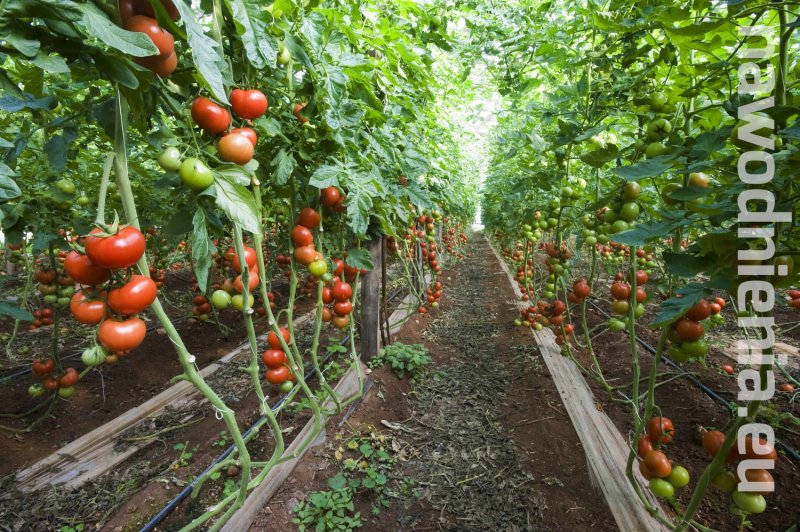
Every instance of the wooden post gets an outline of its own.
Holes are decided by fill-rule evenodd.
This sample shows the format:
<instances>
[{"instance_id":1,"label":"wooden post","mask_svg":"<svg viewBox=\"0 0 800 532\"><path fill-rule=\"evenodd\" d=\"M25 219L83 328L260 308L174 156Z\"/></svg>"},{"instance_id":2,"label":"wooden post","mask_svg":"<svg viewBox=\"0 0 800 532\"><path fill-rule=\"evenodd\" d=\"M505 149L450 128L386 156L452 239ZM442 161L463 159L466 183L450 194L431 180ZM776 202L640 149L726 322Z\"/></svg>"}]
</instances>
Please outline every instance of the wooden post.
<instances>
[{"instance_id":1,"label":"wooden post","mask_svg":"<svg viewBox=\"0 0 800 532\"><path fill-rule=\"evenodd\" d=\"M377 356L379 347L380 297L381 257L382 236L373 236L372 240L368 241L365 246L371 257L374 268L361 277L361 332L360 347L361 359L366 362Z\"/></svg>"}]
</instances>

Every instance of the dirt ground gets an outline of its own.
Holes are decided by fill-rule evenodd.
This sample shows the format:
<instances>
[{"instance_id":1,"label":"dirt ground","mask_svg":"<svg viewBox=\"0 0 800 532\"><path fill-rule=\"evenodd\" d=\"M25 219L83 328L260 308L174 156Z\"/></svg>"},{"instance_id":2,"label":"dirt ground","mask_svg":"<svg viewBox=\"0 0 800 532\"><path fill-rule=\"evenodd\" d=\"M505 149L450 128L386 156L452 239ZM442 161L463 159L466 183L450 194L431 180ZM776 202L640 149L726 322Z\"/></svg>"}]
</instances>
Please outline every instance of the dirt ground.
<instances>
[{"instance_id":1,"label":"dirt ground","mask_svg":"<svg viewBox=\"0 0 800 532\"><path fill-rule=\"evenodd\" d=\"M617 528L607 506L590 484L583 450L529 332L511 325L516 313L512 289L483 239L475 238L470 255L460 267L443 275L444 295L439 310L412 318L392 340L408 344L423 343L434 361L411 381L401 380L387 367L376 369L371 376L374 386L340 431L346 434L379 431L394 441L399 450L401 474L412 479L416 489L410 494L399 494L379 516L370 515L373 502L365 495L356 495L356 505L368 530L611 530ZM340 441L334 436L308 454L253 524L251 530L279 531L292 530L292 509L312 491L327 489L327 480L337 472L336 450Z\"/></svg>"}]
</instances>

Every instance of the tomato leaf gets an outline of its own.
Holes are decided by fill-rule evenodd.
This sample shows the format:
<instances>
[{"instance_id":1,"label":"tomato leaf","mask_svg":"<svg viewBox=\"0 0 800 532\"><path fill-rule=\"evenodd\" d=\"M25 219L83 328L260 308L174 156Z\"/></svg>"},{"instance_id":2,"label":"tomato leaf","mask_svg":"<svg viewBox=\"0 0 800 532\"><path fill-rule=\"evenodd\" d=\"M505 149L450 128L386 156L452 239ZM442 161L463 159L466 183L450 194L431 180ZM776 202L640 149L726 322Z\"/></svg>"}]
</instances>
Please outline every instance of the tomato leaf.
<instances>
[{"instance_id":1,"label":"tomato leaf","mask_svg":"<svg viewBox=\"0 0 800 532\"><path fill-rule=\"evenodd\" d=\"M227 93L224 85L231 85L228 67L218 43L212 38L205 34L203 28L196 20L196 13L191 7L186 5L185 0L172 0L180 14L181 20L185 26L194 64L197 69L198 75L216 99L223 104L228 104Z\"/></svg>"},{"instance_id":2,"label":"tomato leaf","mask_svg":"<svg viewBox=\"0 0 800 532\"><path fill-rule=\"evenodd\" d=\"M650 158L633 165L622 166L612 169L613 173L629 181L637 181L646 178L658 176L662 174L672 166L672 161L677 157L674 155L663 155L654 158Z\"/></svg>"},{"instance_id":3,"label":"tomato leaf","mask_svg":"<svg viewBox=\"0 0 800 532\"><path fill-rule=\"evenodd\" d=\"M673 191L669 195L669 197L676 200L685 201L692 200L707 196L713 192L713 190L709 188L698 187L694 186L690 186L686 187L682 187Z\"/></svg>"},{"instance_id":4,"label":"tomato leaf","mask_svg":"<svg viewBox=\"0 0 800 532\"><path fill-rule=\"evenodd\" d=\"M40 109L53 109L57 104L56 98L52 96L37 98L30 94L24 93L21 98L13 96L6 96L0 97L0 109L9 112L16 112L25 109L37 110Z\"/></svg>"},{"instance_id":5,"label":"tomato leaf","mask_svg":"<svg viewBox=\"0 0 800 532\"><path fill-rule=\"evenodd\" d=\"M665 301L660 305L659 310L650 326L654 328L670 324L684 315L689 309L706 296L707 290L702 284L696 283L690 283L685 286L677 290L677 294L683 297L674 297Z\"/></svg>"},{"instance_id":6,"label":"tomato leaf","mask_svg":"<svg viewBox=\"0 0 800 532\"><path fill-rule=\"evenodd\" d=\"M90 2L77 4L82 13L80 24L87 34L100 40L108 46L118 50L125 54L140 57L150 56L158 54L158 50L152 40L145 33L127 31L108 18L100 9Z\"/></svg>"},{"instance_id":7,"label":"tomato leaf","mask_svg":"<svg viewBox=\"0 0 800 532\"><path fill-rule=\"evenodd\" d=\"M693 214L684 218L681 211L665 211L662 212L664 220L638 224L634 229L616 234L610 238L616 242L628 245L642 246L650 241L657 241L663 239L665 235L669 234L679 227L683 227L696 223L698 216Z\"/></svg>"},{"instance_id":8,"label":"tomato leaf","mask_svg":"<svg viewBox=\"0 0 800 532\"><path fill-rule=\"evenodd\" d=\"M374 267L370 254L366 249L358 248L349 249L346 259L345 257L345 263L351 266L361 269L372 270Z\"/></svg>"},{"instance_id":9,"label":"tomato leaf","mask_svg":"<svg viewBox=\"0 0 800 532\"><path fill-rule=\"evenodd\" d=\"M207 217L205 212L202 208L198 208L194 215L192 222L193 230L190 241L192 253L194 271L200 290L205 294L208 290L208 285L210 277L210 272L212 264L212 255L218 250L209 236L206 224Z\"/></svg>"},{"instance_id":10,"label":"tomato leaf","mask_svg":"<svg viewBox=\"0 0 800 532\"><path fill-rule=\"evenodd\" d=\"M216 204L228 217L229 219L238 224L245 230L254 234L259 231L259 219L255 203L251 193L246 187L235 182L229 177L223 173L215 173Z\"/></svg>"},{"instance_id":11,"label":"tomato leaf","mask_svg":"<svg viewBox=\"0 0 800 532\"><path fill-rule=\"evenodd\" d=\"M286 184L290 178L297 164L292 154L285 149L281 149L272 161L272 164L275 169L273 176L273 184L280 186Z\"/></svg>"},{"instance_id":12,"label":"tomato leaf","mask_svg":"<svg viewBox=\"0 0 800 532\"><path fill-rule=\"evenodd\" d=\"M336 161L336 164L326 164L319 167L311 176L309 181L309 185L322 189L332 186L339 186L339 176L343 175L346 172L340 162Z\"/></svg>"},{"instance_id":13,"label":"tomato leaf","mask_svg":"<svg viewBox=\"0 0 800 532\"><path fill-rule=\"evenodd\" d=\"M237 32L240 37L248 59L253 66L258 69L264 69L268 67L274 68L276 63L278 46L275 40L269 32L265 23L256 16L260 7L250 0L226 0L225 2L232 16Z\"/></svg>"},{"instance_id":14,"label":"tomato leaf","mask_svg":"<svg viewBox=\"0 0 800 532\"><path fill-rule=\"evenodd\" d=\"M667 251L662 254L669 272L679 277L689 278L693 277L702 272L707 271L709 266L708 262L701 257L696 256L689 253L676 253Z\"/></svg>"},{"instance_id":15,"label":"tomato leaf","mask_svg":"<svg viewBox=\"0 0 800 532\"><path fill-rule=\"evenodd\" d=\"M17 306L9 304L10 303L0 302L0 316L7 316L13 319L23 321L33 321L33 315L29 312Z\"/></svg>"}]
</instances>

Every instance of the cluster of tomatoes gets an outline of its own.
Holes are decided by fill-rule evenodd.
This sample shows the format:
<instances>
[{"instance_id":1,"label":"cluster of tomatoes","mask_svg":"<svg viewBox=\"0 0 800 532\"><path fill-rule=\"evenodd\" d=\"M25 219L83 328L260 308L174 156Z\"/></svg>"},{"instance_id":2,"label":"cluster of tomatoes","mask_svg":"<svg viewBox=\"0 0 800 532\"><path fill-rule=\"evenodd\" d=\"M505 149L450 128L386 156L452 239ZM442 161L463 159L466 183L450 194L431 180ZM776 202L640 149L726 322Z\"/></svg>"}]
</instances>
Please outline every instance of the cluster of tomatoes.
<instances>
[{"instance_id":1,"label":"cluster of tomatoes","mask_svg":"<svg viewBox=\"0 0 800 532\"><path fill-rule=\"evenodd\" d=\"M331 280L331 286L324 286L322 290L322 299L325 306L322 311L322 320L325 322L330 322L338 329L343 329L350 325L350 315L354 309L351 300L353 293L352 286L345 280L341 280L341 276L346 273L346 266L341 259L335 259L334 262L336 266L333 272L333 276Z\"/></svg>"},{"instance_id":2,"label":"cluster of tomatoes","mask_svg":"<svg viewBox=\"0 0 800 532\"><path fill-rule=\"evenodd\" d=\"M174 46L174 36L160 26L155 18L155 13L148 0L119 0L119 13L122 24L125 29L132 32L141 32L149 37L159 52L153 56L133 58L136 63L162 77L167 77L175 71L178 61ZM172 19L176 21L179 17L179 12L171 0L161 0L161 4Z\"/></svg>"},{"instance_id":3,"label":"cluster of tomatoes","mask_svg":"<svg viewBox=\"0 0 800 532\"><path fill-rule=\"evenodd\" d=\"M33 278L39 283L37 288L45 304L49 306L66 307L69 303L71 298L75 292L73 279L68 275L59 273L55 268L52 267L43 269L39 268L34 271ZM43 319L52 319L52 313L48 316L42 316L40 319L41 323L32 323L30 329L34 329L44 325L50 325L52 321L47 322Z\"/></svg>"},{"instance_id":4,"label":"cluster of tomatoes","mask_svg":"<svg viewBox=\"0 0 800 532\"><path fill-rule=\"evenodd\" d=\"M70 310L77 321L90 325L100 324L98 330L98 341L109 353L126 353L140 345L144 339L146 331L145 322L136 315L151 305L157 297L158 288L155 282L147 276L135 274L128 275L127 270L136 263L145 251L145 237L139 230L131 226L123 226L109 232L99 228L93 229L84 241L85 255L73 250L68 255L64 263L65 270L75 281L84 287L71 298ZM105 284L109 279L113 279L109 285Z\"/></svg>"},{"instance_id":5,"label":"cluster of tomatoes","mask_svg":"<svg viewBox=\"0 0 800 532\"><path fill-rule=\"evenodd\" d=\"M773 478L768 469L748 469L744 474L744 479L739 474L737 467L737 474L727 470L719 473L711 480L713 484L724 491L731 494L734 504L744 512L752 514L762 513L766 508L766 501L763 497L774 491L741 491L740 482L747 481L751 482L768 483L774 482ZM768 460L772 462L772 470L777 459L777 453L773 446L764 438L759 438L759 444L754 446L752 435L745 438L745 451L740 453L736 442L730 449L726 457L726 464L734 465L743 460ZM708 430L701 428L702 442L703 446L712 458L718 454L725 440L725 434L718 430ZM758 447L761 453L757 453L753 447Z\"/></svg>"},{"instance_id":6,"label":"cluster of tomatoes","mask_svg":"<svg viewBox=\"0 0 800 532\"><path fill-rule=\"evenodd\" d=\"M268 348L261 357L267 368L265 376L266 380L271 384L278 387L282 393L288 393L293 387L296 377L289 367L290 363L282 344L281 339L274 331L270 331L267 337ZM291 336L287 328L281 328L280 330L283 341L288 347L291 341Z\"/></svg>"},{"instance_id":7,"label":"cluster of tomatoes","mask_svg":"<svg viewBox=\"0 0 800 532\"><path fill-rule=\"evenodd\" d=\"M465 257L464 253L459 251L459 248L467 244L468 238L464 232L462 224L448 227L447 231L442 233L442 244L445 248L450 256L452 256L459 260ZM444 224L449 225L450 221L446 216L443 220Z\"/></svg>"},{"instance_id":8,"label":"cluster of tomatoes","mask_svg":"<svg viewBox=\"0 0 800 532\"><path fill-rule=\"evenodd\" d=\"M312 231L320 225L321 218L319 213L312 208L306 207L301 211L291 232L291 238L294 245L294 257L297 262L306 266L310 274L317 278L321 277L327 273L328 269L327 263L323 255L316 250L314 243L314 237Z\"/></svg>"},{"instance_id":9,"label":"cluster of tomatoes","mask_svg":"<svg viewBox=\"0 0 800 532\"><path fill-rule=\"evenodd\" d=\"M29 330L35 330L39 328L44 326L48 326L53 324L53 309L51 308L45 307L40 309L34 309L32 313L34 319L29 326Z\"/></svg>"},{"instance_id":10,"label":"cluster of tomatoes","mask_svg":"<svg viewBox=\"0 0 800 532\"><path fill-rule=\"evenodd\" d=\"M694 359L703 360L708 352L708 345L704 338L705 328L701 322L720 313L725 304L725 300L718 296L713 302L703 299L690 308L683 317L672 324L669 331L668 338L672 344L669 348L667 353L669 357L678 362L684 362Z\"/></svg>"},{"instance_id":11,"label":"cluster of tomatoes","mask_svg":"<svg viewBox=\"0 0 800 532\"><path fill-rule=\"evenodd\" d=\"M549 272L543 287L542 296L546 299L551 299L555 298L560 279L569 277L570 272L567 261L573 256L563 241L558 249L554 243L548 242L539 244L539 248L545 252L544 262Z\"/></svg>"},{"instance_id":12,"label":"cluster of tomatoes","mask_svg":"<svg viewBox=\"0 0 800 532\"><path fill-rule=\"evenodd\" d=\"M611 313L616 317L612 317L608 323L609 328L614 331L620 331L625 329L629 324L629 313L630 307L631 285L623 280L623 274L619 271L609 289L611 300ZM647 299L647 293L643 285L648 281L649 277L647 273L643 270L636 270L636 306L634 310L634 318L639 318L644 315L645 311L644 303Z\"/></svg>"},{"instance_id":13,"label":"cluster of tomatoes","mask_svg":"<svg viewBox=\"0 0 800 532\"><path fill-rule=\"evenodd\" d=\"M800 290L793 289L788 292L788 298L787 305L800 311Z\"/></svg>"},{"instance_id":14,"label":"cluster of tomatoes","mask_svg":"<svg viewBox=\"0 0 800 532\"><path fill-rule=\"evenodd\" d=\"M637 201L641 193L641 187L638 183L630 181L624 184L617 199L610 206L603 208L600 212L602 215L602 220L598 228L599 232L606 235L619 233L633 228L640 214L640 207Z\"/></svg>"},{"instance_id":15,"label":"cluster of tomatoes","mask_svg":"<svg viewBox=\"0 0 800 532\"><path fill-rule=\"evenodd\" d=\"M439 306L439 301L442 295L442 283L439 281L435 281L428 287L427 287L425 292L426 300L424 304L418 308L418 312L423 315L429 311L425 305L429 305L433 309L437 309Z\"/></svg>"},{"instance_id":16,"label":"cluster of tomatoes","mask_svg":"<svg viewBox=\"0 0 800 532\"><path fill-rule=\"evenodd\" d=\"M42 395L46 392L58 392L59 396L63 398L68 398L75 394L75 386L80 379L80 375L76 369L71 367L66 368L61 371L58 369L54 359L50 358L41 358L33 361L32 366L32 376L37 382L33 384L28 388L28 392L31 397L38 397Z\"/></svg>"},{"instance_id":17,"label":"cluster of tomatoes","mask_svg":"<svg viewBox=\"0 0 800 532\"><path fill-rule=\"evenodd\" d=\"M664 499L673 499L675 490L687 486L690 480L689 472L683 466L673 466L663 450L673 439L676 433L674 426L671 420L665 417L657 416L649 420L646 429L646 434L641 435L637 443L637 454L642 461L639 464L639 470L643 477L649 481L650 488L657 497Z\"/></svg>"},{"instance_id":18,"label":"cluster of tomatoes","mask_svg":"<svg viewBox=\"0 0 800 532\"><path fill-rule=\"evenodd\" d=\"M343 203L346 201L347 197L340 189L334 186L332 186L321 190L320 199L321 204L334 212L339 213L343 212L345 208Z\"/></svg>"},{"instance_id":19,"label":"cluster of tomatoes","mask_svg":"<svg viewBox=\"0 0 800 532\"><path fill-rule=\"evenodd\" d=\"M582 277L574 283L572 289L568 295L568 301L573 304L579 304L585 300L591 293L591 288L586 278Z\"/></svg>"}]
</instances>

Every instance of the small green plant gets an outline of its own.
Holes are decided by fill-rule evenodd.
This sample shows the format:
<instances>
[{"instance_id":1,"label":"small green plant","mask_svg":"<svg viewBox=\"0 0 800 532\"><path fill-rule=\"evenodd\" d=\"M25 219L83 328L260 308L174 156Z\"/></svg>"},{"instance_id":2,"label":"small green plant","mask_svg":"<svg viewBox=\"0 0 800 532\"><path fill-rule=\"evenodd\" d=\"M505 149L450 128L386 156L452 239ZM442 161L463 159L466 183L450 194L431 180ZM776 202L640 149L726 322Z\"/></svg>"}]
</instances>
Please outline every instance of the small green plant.
<instances>
[{"instance_id":1,"label":"small green plant","mask_svg":"<svg viewBox=\"0 0 800 532\"><path fill-rule=\"evenodd\" d=\"M174 445L173 449L180 452L180 454L170 466L171 469L177 469L188 466L194 453L188 450L188 442L186 443L178 443Z\"/></svg>"},{"instance_id":2,"label":"small green plant","mask_svg":"<svg viewBox=\"0 0 800 532\"><path fill-rule=\"evenodd\" d=\"M408 345L397 342L390 345L381 350L378 356L373 359L369 362L369 367L374 368L388 362L400 379L404 377L406 373L412 374L416 372L419 368L432 362L427 349L422 344L412 344Z\"/></svg>"},{"instance_id":3,"label":"small green plant","mask_svg":"<svg viewBox=\"0 0 800 532\"><path fill-rule=\"evenodd\" d=\"M352 498L355 490L349 486L347 479L341 472L327 481L331 490L310 493L305 501L301 501L294 510L296 517L292 520L297 525L300 532L313 529L317 532L336 531L351 531L362 526L360 512L356 512Z\"/></svg>"},{"instance_id":4,"label":"small green plant","mask_svg":"<svg viewBox=\"0 0 800 532\"><path fill-rule=\"evenodd\" d=\"M85 529L85 524L81 523L74 526L63 525L60 529L60 532L83 532Z\"/></svg>"},{"instance_id":5,"label":"small green plant","mask_svg":"<svg viewBox=\"0 0 800 532\"><path fill-rule=\"evenodd\" d=\"M229 434L227 430L224 430L219 432L219 439L211 443L212 447L224 448L228 447L230 443L230 439Z\"/></svg>"}]
</instances>

